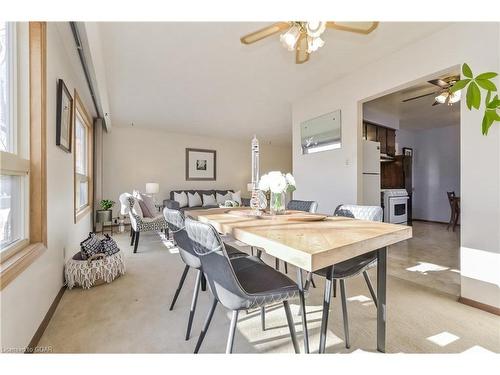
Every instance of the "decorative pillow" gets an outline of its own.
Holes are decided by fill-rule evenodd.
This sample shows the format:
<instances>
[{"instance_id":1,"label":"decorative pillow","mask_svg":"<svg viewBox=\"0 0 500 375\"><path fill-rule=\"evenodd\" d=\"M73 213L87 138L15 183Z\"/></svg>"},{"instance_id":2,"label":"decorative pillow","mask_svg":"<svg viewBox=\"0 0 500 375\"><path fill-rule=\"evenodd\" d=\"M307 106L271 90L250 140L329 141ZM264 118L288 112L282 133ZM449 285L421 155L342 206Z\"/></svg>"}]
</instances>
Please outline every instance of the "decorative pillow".
<instances>
[{"instance_id":1,"label":"decorative pillow","mask_svg":"<svg viewBox=\"0 0 500 375\"><path fill-rule=\"evenodd\" d=\"M139 200L135 197L134 198L134 204L132 208L132 213L141 217L143 217L143 213L141 208Z\"/></svg>"},{"instance_id":2,"label":"decorative pillow","mask_svg":"<svg viewBox=\"0 0 500 375\"><path fill-rule=\"evenodd\" d=\"M203 194L203 205L204 207L209 206L216 206L217 204L217 202L215 196L212 194L207 194L209 195Z\"/></svg>"},{"instance_id":3,"label":"decorative pillow","mask_svg":"<svg viewBox=\"0 0 500 375\"><path fill-rule=\"evenodd\" d=\"M149 217L154 218L156 215L156 207L154 203L153 198L149 195L141 193L140 194L140 198L139 203L144 215L144 217Z\"/></svg>"},{"instance_id":4,"label":"decorative pillow","mask_svg":"<svg viewBox=\"0 0 500 375\"><path fill-rule=\"evenodd\" d=\"M229 192L231 195L231 200L237 202L241 207L241 191L239 191L232 193L233 192Z\"/></svg>"},{"instance_id":5,"label":"decorative pillow","mask_svg":"<svg viewBox=\"0 0 500 375\"><path fill-rule=\"evenodd\" d=\"M83 260L85 260L89 258L94 255L102 252L102 247L101 242L95 233L90 232L88 237L83 241L80 243L81 249L81 255Z\"/></svg>"},{"instance_id":6,"label":"decorative pillow","mask_svg":"<svg viewBox=\"0 0 500 375\"><path fill-rule=\"evenodd\" d=\"M227 200L231 200L231 192L229 192L225 195L222 195L218 193L216 193L216 198L217 204L222 205L224 205L226 201Z\"/></svg>"},{"instance_id":7,"label":"decorative pillow","mask_svg":"<svg viewBox=\"0 0 500 375\"><path fill-rule=\"evenodd\" d=\"M102 249L101 252L103 253L107 256L117 253L119 249L115 241L107 234L105 234L105 238L104 239L100 241Z\"/></svg>"},{"instance_id":8,"label":"decorative pillow","mask_svg":"<svg viewBox=\"0 0 500 375\"><path fill-rule=\"evenodd\" d=\"M174 192L174 201L178 202L180 208L188 206L188 199L186 193L187 192L183 192L179 193Z\"/></svg>"},{"instance_id":9,"label":"decorative pillow","mask_svg":"<svg viewBox=\"0 0 500 375\"><path fill-rule=\"evenodd\" d=\"M202 206L202 201L200 196L197 192L193 194L189 193L187 194L188 198L188 203L189 207L197 207Z\"/></svg>"}]
</instances>

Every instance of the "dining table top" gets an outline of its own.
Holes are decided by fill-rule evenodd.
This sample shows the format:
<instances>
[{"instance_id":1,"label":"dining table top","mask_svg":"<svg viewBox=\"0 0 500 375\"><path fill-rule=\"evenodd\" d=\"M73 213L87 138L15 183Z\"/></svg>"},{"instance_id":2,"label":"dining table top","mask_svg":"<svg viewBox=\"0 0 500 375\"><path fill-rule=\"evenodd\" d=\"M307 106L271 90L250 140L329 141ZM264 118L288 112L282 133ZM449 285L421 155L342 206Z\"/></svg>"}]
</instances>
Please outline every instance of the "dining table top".
<instances>
[{"instance_id":1,"label":"dining table top","mask_svg":"<svg viewBox=\"0 0 500 375\"><path fill-rule=\"evenodd\" d=\"M185 211L185 215L213 225L218 232L225 235L230 235L239 241L251 246L262 248L270 255L310 272L315 271L346 260L408 239L412 237L412 228L408 226L380 222L360 220L346 217L322 217L315 221L285 218L261 218L241 214L242 208L237 209L225 208L208 209Z\"/></svg>"}]
</instances>

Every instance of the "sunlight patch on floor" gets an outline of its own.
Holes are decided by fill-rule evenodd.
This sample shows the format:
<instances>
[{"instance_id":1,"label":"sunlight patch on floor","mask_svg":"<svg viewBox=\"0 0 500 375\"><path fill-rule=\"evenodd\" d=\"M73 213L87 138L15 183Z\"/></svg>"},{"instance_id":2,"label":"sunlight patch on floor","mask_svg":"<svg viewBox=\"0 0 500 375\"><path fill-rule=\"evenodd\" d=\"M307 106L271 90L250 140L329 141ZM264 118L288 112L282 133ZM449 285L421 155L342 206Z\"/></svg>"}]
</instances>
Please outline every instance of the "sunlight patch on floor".
<instances>
[{"instance_id":1,"label":"sunlight patch on floor","mask_svg":"<svg viewBox=\"0 0 500 375\"><path fill-rule=\"evenodd\" d=\"M462 352L463 353L495 353L479 345L475 345L470 348Z\"/></svg>"},{"instance_id":2,"label":"sunlight patch on floor","mask_svg":"<svg viewBox=\"0 0 500 375\"><path fill-rule=\"evenodd\" d=\"M369 297L362 295L357 295L359 296L355 296L347 298L347 301L351 302L355 302L354 301L362 303L372 301Z\"/></svg>"},{"instance_id":3,"label":"sunlight patch on floor","mask_svg":"<svg viewBox=\"0 0 500 375\"><path fill-rule=\"evenodd\" d=\"M428 340L442 347L446 346L453 342L458 341L456 340L460 339L459 337L448 332L444 331L436 335L428 337L427 340Z\"/></svg>"},{"instance_id":4,"label":"sunlight patch on floor","mask_svg":"<svg viewBox=\"0 0 500 375\"><path fill-rule=\"evenodd\" d=\"M424 274L424 276L428 272L435 272L448 270L450 268L430 263L423 262L419 262L419 264L415 266L407 268L406 269L407 271L414 272L419 272Z\"/></svg>"}]
</instances>

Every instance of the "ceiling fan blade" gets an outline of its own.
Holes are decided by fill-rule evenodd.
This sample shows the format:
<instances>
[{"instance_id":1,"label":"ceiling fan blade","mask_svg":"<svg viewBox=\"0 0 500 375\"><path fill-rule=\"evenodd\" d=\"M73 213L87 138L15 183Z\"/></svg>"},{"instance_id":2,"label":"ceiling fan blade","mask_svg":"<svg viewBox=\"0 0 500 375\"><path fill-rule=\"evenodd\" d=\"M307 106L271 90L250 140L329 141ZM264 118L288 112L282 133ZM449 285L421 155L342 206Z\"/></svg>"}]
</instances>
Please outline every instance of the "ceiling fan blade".
<instances>
[{"instance_id":1,"label":"ceiling fan blade","mask_svg":"<svg viewBox=\"0 0 500 375\"><path fill-rule=\"evenodd\" d=\"M352 32L361 34L365 34L365 35L370 33L378 27L379 22L342 22L330 21L325 25L329 28L335 29L343 31Z\"/></svg>"},{"instance_id":2,"label":"ceiling fan blade","mask_svg":"<svg viewBox=\"0 0 500 375\"><path fill-rule=\"evenodd\" d=\"M431 93L425 94L410 98L402 100L402 102L406 102L421 98L433 95L436 95L440 92L433 92Z\"/></svg>"},{"instance_id":3,"label":"ceiling fan blade","mask_svg":"<svg viewBox=\"0 0 500 375\"><path fill-rule=\"evenodd\" d=\"M290 24L287 22L278 22L271 25L244 36L240 38L241 43L246 44L251 44L270 36L275 34L290 27Z\"/></svg>"},{"instance_id":4,"label":"ceiling fan blade","mask_svg":"<svg viewBox=\"0 0 500 375\"><path fill-rule=\"evenodd\" d=\"M441 79L432 79L434 80L429 80L428 83L435 85L442 88L447 88L451 85L449 83Z\"/></svg>"},{"instance_id":5,"label":"ceiling fan blade","mask_svg":"<svg viewBox=\"0 0 500 375\"><path fill-rule=\"evenodd\" d=\"M297 42L296 49L296 64L301 64L307 62L309 59L308 47L307 36L305 33L301 33Z\"/></svg>"},{"instance_id":6,"label":"ceiling fan blade","mask_svg":"<svg viewBox=\"0 0 500 375\"><path fill-rule=\"evenodd\" d=\"M431 105L434 106L438 105L443 104L436 101Z\"/></svg>"}]
</instances>

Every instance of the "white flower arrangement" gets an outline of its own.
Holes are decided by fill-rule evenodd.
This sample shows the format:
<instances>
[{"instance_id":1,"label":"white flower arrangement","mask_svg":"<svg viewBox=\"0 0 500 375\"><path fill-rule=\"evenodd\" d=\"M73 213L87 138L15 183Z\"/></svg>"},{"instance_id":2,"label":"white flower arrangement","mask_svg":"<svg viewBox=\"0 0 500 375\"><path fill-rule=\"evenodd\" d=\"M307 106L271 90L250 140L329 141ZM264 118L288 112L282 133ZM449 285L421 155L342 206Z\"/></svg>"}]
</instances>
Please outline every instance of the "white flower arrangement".
<instances>
[{"instance_id":1,"label":"white flower arrangement","mask_svg":"<svg viewBox=\"0 0 500 375\"><path fill-rule=\"evenodd\" d=\"M289 173L285 174L279 171L273 171L260 177L258 188L262 191L276 193L292 192L296 189L296 185L294 177Z\"/></svg>"}]
</instances>

